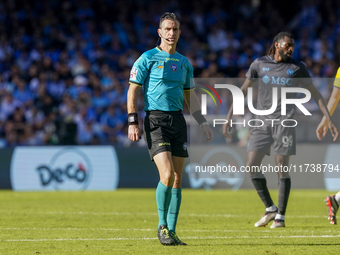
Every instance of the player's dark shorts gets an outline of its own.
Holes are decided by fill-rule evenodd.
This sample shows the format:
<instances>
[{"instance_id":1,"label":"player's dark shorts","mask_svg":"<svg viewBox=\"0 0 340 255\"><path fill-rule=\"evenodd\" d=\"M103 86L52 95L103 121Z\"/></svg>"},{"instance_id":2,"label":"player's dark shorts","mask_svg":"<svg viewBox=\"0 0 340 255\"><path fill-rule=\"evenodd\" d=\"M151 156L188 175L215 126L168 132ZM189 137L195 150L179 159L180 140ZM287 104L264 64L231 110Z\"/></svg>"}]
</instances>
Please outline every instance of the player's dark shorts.
<instances>
[{"instance_id":1,"label":"player's dark shorts","mask_svg":"<svg viewBox=\"0 0 340 255\"><path fill-rule=\"evenodd\" d=\"M270 150L272 143L274 148L274 155L296 155L296 144L295 127L285 127L281 125L274 125L273 127L270 125L265 125L261 127L251 128L250 132L250 136L248 141L248 145L247 152L251 151L255 151L264 152L268 155L270 155Z\"/></svg>"},{"instance_id":2,"label":"player's dark shorts","mask_svg":"<svg viewBox=\"0 0 340 255\"><path fill-rule=\"evenodd\" d=\"M152 161L154 156L162 152L166 151L170 151L173 156L182 157L188 157L187 146L187 128L185 120L183 114L179 111L172 111L168 112L162 111L147 111L144 121L144 138L146 142L151 159Z\"/></svg>"}]
</instances>

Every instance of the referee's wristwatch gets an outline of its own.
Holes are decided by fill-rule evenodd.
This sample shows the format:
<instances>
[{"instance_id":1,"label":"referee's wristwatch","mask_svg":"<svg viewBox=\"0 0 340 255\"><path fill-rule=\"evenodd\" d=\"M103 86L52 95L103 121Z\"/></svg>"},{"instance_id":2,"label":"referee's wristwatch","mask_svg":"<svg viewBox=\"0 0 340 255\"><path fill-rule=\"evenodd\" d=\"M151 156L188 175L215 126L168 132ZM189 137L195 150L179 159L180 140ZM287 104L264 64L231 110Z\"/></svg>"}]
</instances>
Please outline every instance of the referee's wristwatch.
<instances>
[{"instance_id":1,"label":"referee's wristwatch","mask_svg":"<svg viewBox=\"0 0 340 255\"><path fill-rule=\"evenodd\" d=\"M209 127L209 123L208 122L204 122L199 125L201 129L202 128L204 128L202 127L208 125Z\"/></svg>"}]
</instances>

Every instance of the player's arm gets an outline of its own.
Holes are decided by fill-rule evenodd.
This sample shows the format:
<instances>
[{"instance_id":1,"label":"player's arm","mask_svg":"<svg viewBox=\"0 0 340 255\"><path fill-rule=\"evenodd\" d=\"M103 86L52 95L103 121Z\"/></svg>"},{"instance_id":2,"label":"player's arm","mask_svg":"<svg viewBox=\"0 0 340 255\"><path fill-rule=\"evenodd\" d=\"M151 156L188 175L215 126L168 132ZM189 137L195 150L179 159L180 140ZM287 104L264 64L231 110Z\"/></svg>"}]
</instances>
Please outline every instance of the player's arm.
<instances>
[{"instance_id":1,"label":"player's arm","mask_svg":"<svg viewBox=\"0 0 340 255\"><path fill-rule=\"evenodd\" d=\"M233 104L232 104L227 114L226 119L227 123L223 125L223 133L225 137L230 138L229 134L228 133L231 129L230 124L233 114ZM247 94L247 88L252 86L254 82L249 79L247 77L241 88L242 91L244 95L244 98L246 98Z\"/></svg>"},{"instance_id":2,"label":"player's arm","mask_svg":"<svg viewBox=\"0 0 340 255\"><path fill-rule=\"evenodd\" d=\"M332 116L340 99L340 88L334 86L329 100L327 106L329 112L331 116ZM319 140L321 140L327 134L328 128L328 122L325 116L324 116L321 121L317 128L316 133Z\"/></svg>"},{"instance_id":3,"label":"player's arm","mask_svg":"<svg viewBox=\"0 0 340 255\"><path fill-rule=\"evenodd\" d=\"M313 83L312 83L306 87L311 93L311 95L315 101L318 105L320 109L326 118L326 119L328 122L328 127L333 137L333 141L335 141L337 139L338 135L338 131L332 120L323 98L319 91L316 89ZM318 135L317 133L318 138L320 139Z\"/></svg>"},{"instance_id":4,"label":"player's arm","mask_svg":"<svg viewBox=\"0 0 340 255\"><path fill-rule=\"evenodd\" d=\"M131 83L130 84L129 89L127 95L127 101L128 121L129 126L128 129L128 138L132 141L139 141L140 137L140 131L138 123L138 112L137 99L138 91L140 90L141 86Z\"/></svg>"},{"instance_id":5,"label":"player's arm","mask_svg":"<svg viewBox=\"0 0 340 255\"><path fill-rule=\"evenodd\" d=\"M140 137L140 131L138 123L138 115L137 96L140 89L144 83L146 78L149 74L150 68L148 60L147 54L143 53L136 61L131 69L129 82L130 84L129 89L127 95L127 100L128 122L128 138L133 141L139 141Z\"/></svg>"},{"instance_id":6,"label":"player's arm","mask_svg":"<svg viewBox=\"0 0 340 255\"><path fill-rule=\"evenodd\" d=\"M206 142L210 142L214 137L213 131L210 128L208 123L204 117L201 113L201 108L200 103L194 89L189 89L191 90L184 90L184 98L187 105L192 115L198 123L202 129L202 130L206 137Z\"/></svg>"}]
</instances>

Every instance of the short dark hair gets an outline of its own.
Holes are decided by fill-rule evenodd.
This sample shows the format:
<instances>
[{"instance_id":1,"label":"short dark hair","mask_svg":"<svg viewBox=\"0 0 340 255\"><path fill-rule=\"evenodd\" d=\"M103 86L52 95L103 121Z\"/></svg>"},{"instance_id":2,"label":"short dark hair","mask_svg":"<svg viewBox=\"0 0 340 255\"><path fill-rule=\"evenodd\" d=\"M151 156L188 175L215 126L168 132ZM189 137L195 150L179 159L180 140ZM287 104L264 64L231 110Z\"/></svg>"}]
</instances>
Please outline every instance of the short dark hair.
<instances>
[{"instance_id":1,"label":"short dark hair","mask_svg":"<svg viewBox=\"0 0 340 255\"><path fill-rule=\"evenodd\" d=\"M284 37L288 37L289 38L294 39L291 33L285 32L281 32L279 33L274 37L273 42L268 52L268 56L269 55L275 54L275 43L280 41L284 39Z\"/></svg>"},{"instance_id":2,"label":"short dark hair","mask_svg":"<svg viewBox=\"0 0 340 255\"><path fill-rule=\"evenodd\" d=\"M159 28L161 28L162 22L165 20L170 20L177 21L180 25L180 20L178 16L176 14L168 12L166 12L160 17Z\"/></svg>"}]
</instances>

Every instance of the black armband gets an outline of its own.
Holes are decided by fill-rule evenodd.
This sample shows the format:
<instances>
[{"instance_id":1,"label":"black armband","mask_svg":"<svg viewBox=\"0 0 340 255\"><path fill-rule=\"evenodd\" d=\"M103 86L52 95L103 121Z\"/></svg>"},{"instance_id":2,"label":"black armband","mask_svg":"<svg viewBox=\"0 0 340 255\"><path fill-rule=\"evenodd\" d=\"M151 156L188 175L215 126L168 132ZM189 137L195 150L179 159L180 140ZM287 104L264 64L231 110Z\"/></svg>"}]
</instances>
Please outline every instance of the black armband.
<instances>
[{"instance_id":1,"label":"black armband","mask_svg":"<svg viewBox=\"0 0 340 255\"><path fill-rule=\"evenodd\" d=\"M128 116L128 125L138 125L138 114L136 113L129 113Z\"/></svg>"},{"instance_id":2,"label":"black armband","mask_svg":"<svg viewBox=\"0 0 340 255\"><path fill-rule=\"evenodd\" d=\"M199 125L203 123L203 122L207 122L204 116L202 115L200 110L197 111L192 114L192 115L196 121L197 121Z\"/></svg>"}]
</instances>

